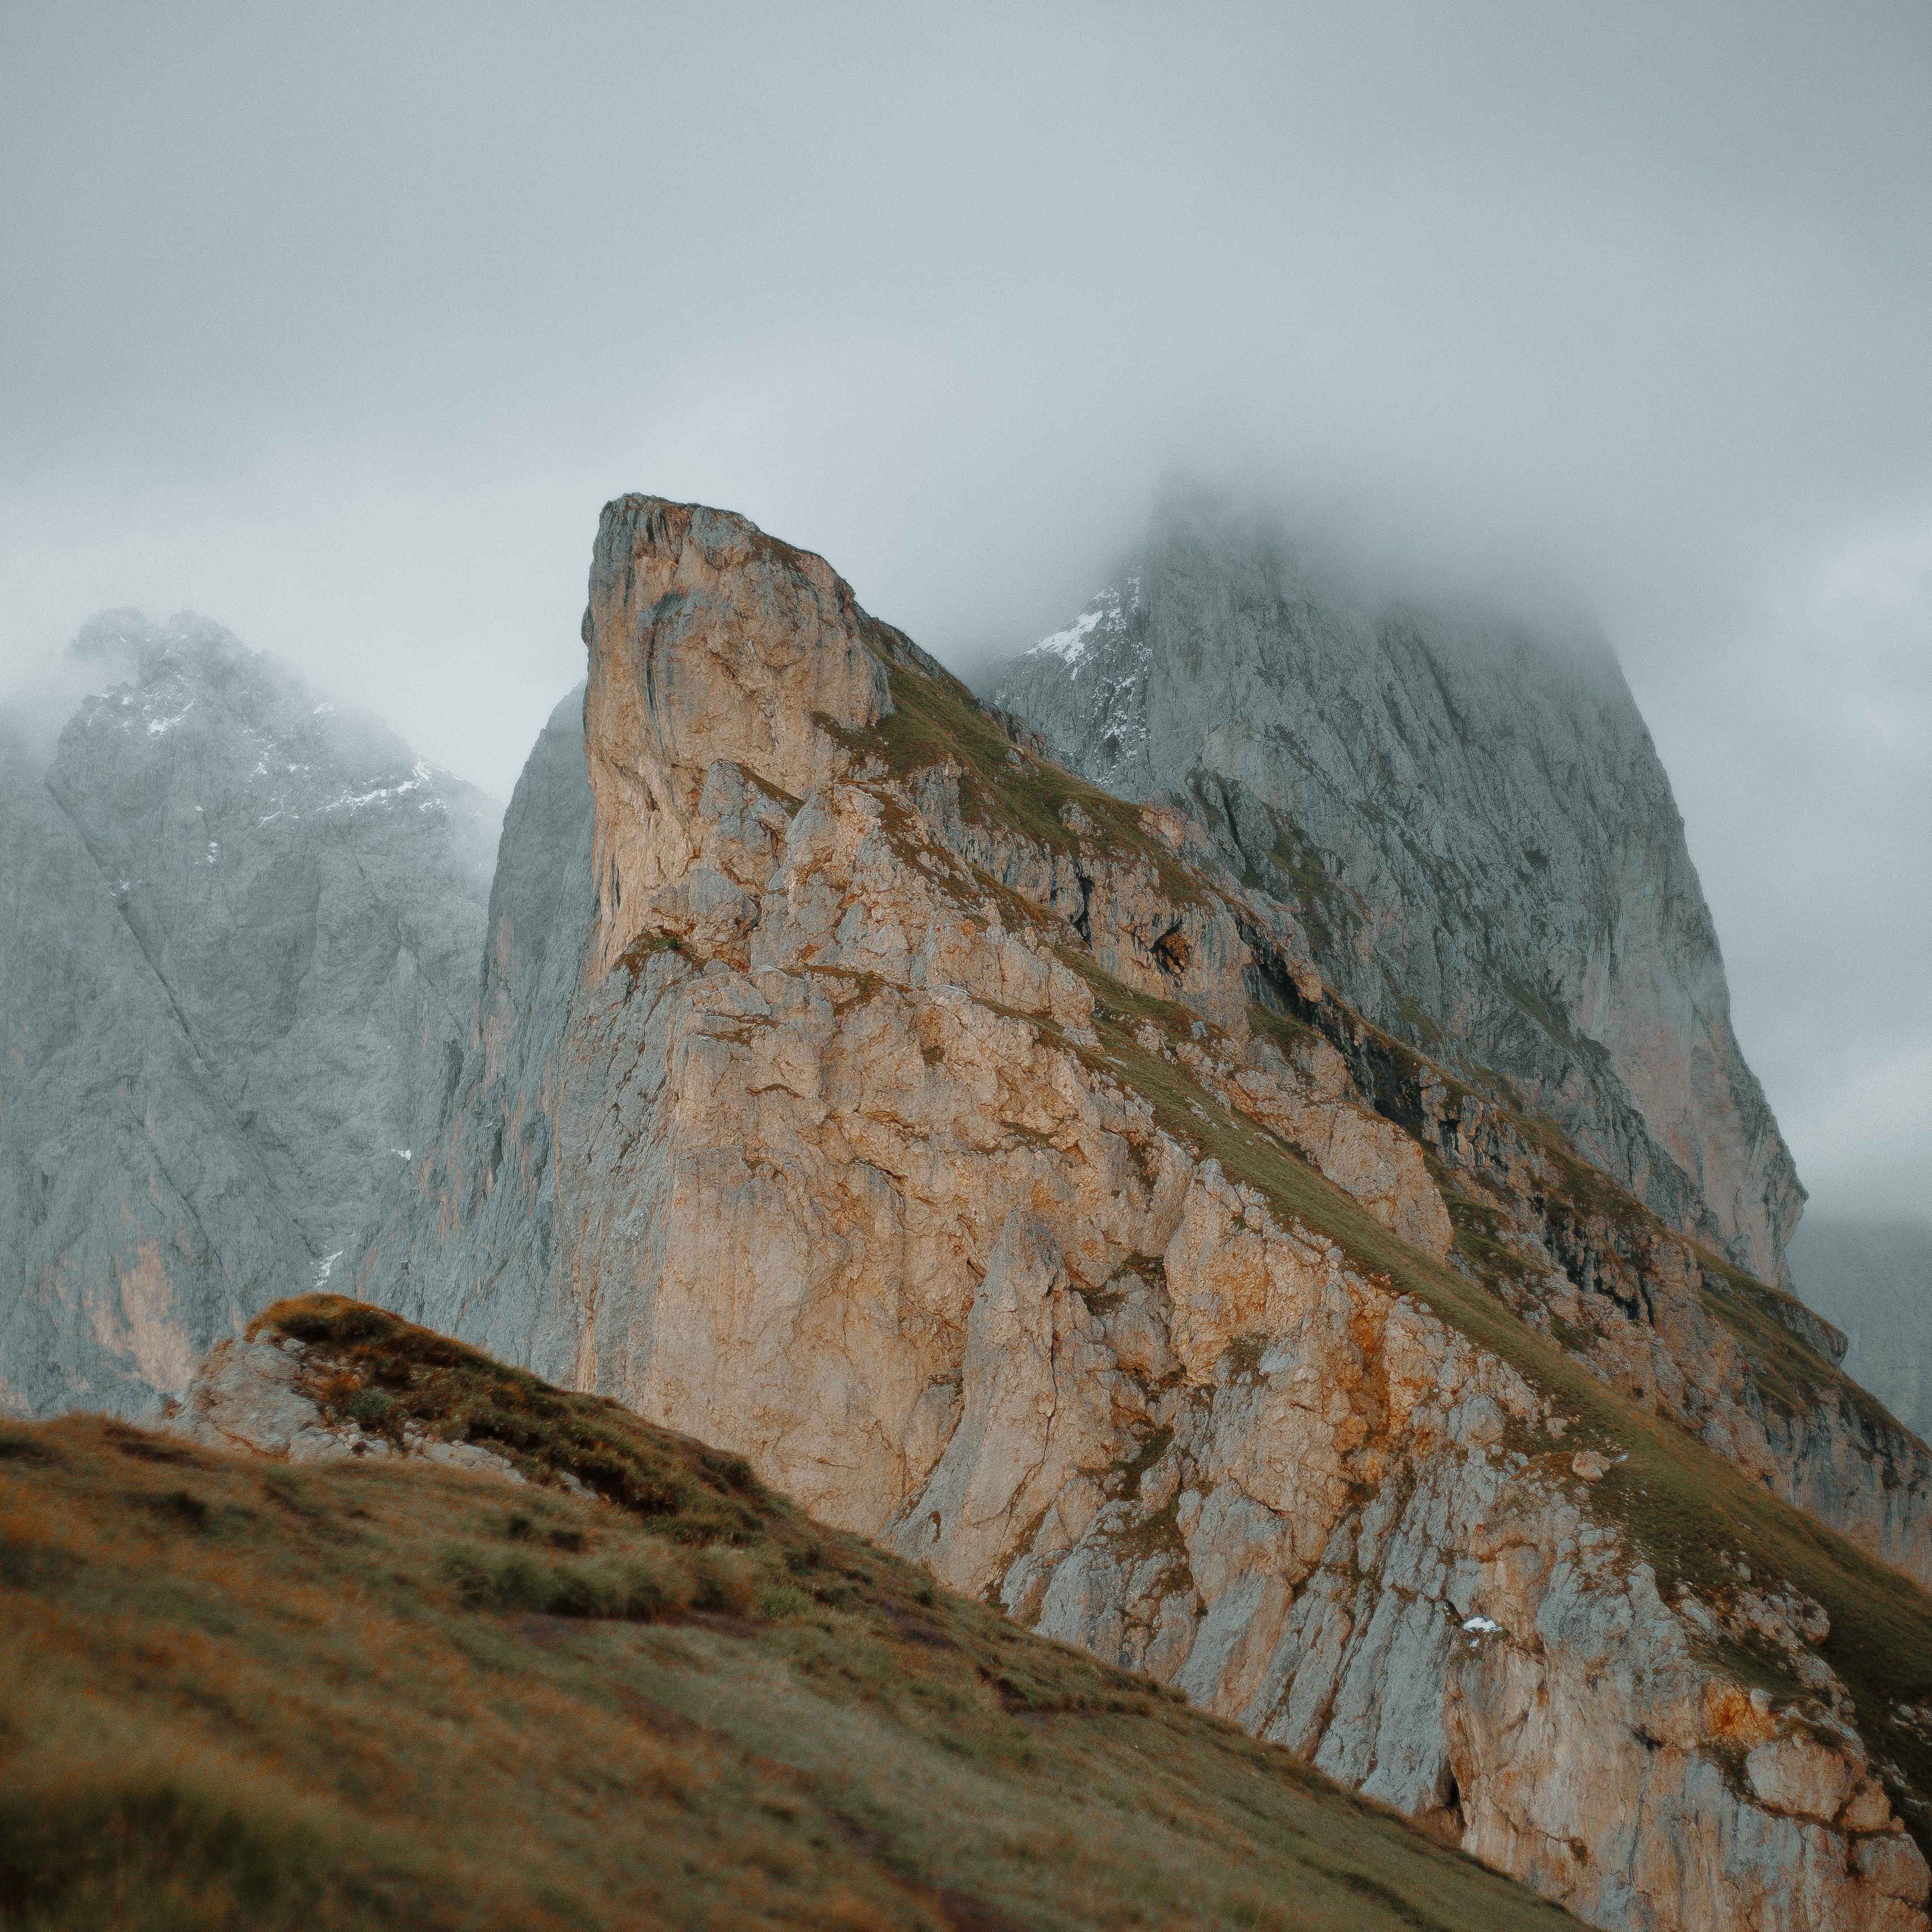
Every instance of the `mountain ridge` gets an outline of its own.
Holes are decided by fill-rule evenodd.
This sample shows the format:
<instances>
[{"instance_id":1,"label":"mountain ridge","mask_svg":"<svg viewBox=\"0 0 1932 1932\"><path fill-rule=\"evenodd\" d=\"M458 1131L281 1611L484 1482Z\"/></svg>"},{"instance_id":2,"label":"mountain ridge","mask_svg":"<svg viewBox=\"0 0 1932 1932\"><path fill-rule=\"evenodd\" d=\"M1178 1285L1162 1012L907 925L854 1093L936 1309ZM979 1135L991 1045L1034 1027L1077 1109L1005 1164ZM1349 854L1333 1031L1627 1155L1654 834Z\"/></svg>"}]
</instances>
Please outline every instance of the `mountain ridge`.
<instances>
[{"instance_id":1,"label":"mountain ridge","mask_svg":"<svg viewBox=\"0 0 1932 1932\"><path fill-rule=\"evenodd\" d=\"M569 985L533 949L548 902L500 902L489 987L500 1048L466 1062L418 1184L358 1262L357 1292L734 1450L828 1520L880 1539L1038 1628L1152 1674L1418 1816L1601 1925L1919 1926L1924 1798L1912 1663L1928 1600L1886 1562L1928 1571L1932 1460L1832 1362L1835 1330L1641 1207L1538 1121L1373 1028L1327 986L1295 922L1234 877L1186 814L1118 799L1048 762L811 558L724 512L633 496L606 508L592 572L582 790L566 715L545 733L543 777L506 820L505 848L589 850L594 877L568 884L579 969ZM1816 1746L1864 1810L1793 1812L1786 1771ZM550 1229L542 1272L502 1265L534 1220Z\"/></svg>"},{"instance_id":2,"label":"mountain ridge","mask_svg":"<svg viewBox=\"0 0 1932 1932\"><path fill-rule=\"evenodd\" d=\"M1436 1057L1502 1076L1640 1198L1760 1276L1787 1285L1781 1253L1803 1201L1788 1152L1731 1030L1721 958L1666 776L1609 646L1593 633L1534 632L1522 620L1357 590L1312 567L1274 520L1195 492L1164 499L1135 557L1073 624L986 676L993 704L1024 719L1073 769L1136 797L1163 796L1197 818L1233 870L1292 910L1317 963L1369 1018Z\"/></svg>"},{"instance_id":3,"label":"mountain ridge","mask_svg":"<svg viewBox=\"0 0 1932 1932\"><path fill-rule=\"evenodd\" d=\"M452 1337L352 1388L339 1337L310 1369L232 1295L183 1355L217 1340L183 1422L211 1446L256 1413L289 1455L436 1462L483 1478L518 1474L516 1406L563 1400L664 1422L1023 1626L1137 1672L1405 1814L1602 1928L1924 1932L1932 1827L1932 1454L1841 1371L1842 1334L1628 1189L1516 1083L1466 1054L1436 1058L1358 1007L1324 966L1306 896L1283 898L1187 801L1123 799L1056 764L1024 724L984 706L818 559L722 511L634 496L606 506L590 574L587 685L552 714L506 814L487 909L462 896L450 945L482 970L376 1058L402 1085L407 1137L356 1182L366 1216L332 1276L356 1293L328 1322L416 1321ZM194 965L239 952L236 984L298 992L226 890L299 838L444 824L406 765L325 782L290 820L256 785L304 760L261 757L244 717L215 732L218 676L184 706L168 674L85 707L67 767L17 793L86 856L99 924L168 1024L89 1028L103 998L83 975L61 1006L36 944L74 944L70 921L16 922L0 962L25 959L53 1045L98 1040L112 1091L130 1038L177 1053L167 1094L206 1096L213 1125L187 1155L291 1161L268 1110L243 1123L223 1082L254 1078L260 1000L214 1004ZM574 1393L561 1397L504 1370L482 1436L418 1409L416 1375L466 1343ZM404 842L357 880L379 987L407 950L371 880L408 886L448 859ZM486 1597L514 1568L488 1556L474 1570Z\"/></svg>"}]
</instances>

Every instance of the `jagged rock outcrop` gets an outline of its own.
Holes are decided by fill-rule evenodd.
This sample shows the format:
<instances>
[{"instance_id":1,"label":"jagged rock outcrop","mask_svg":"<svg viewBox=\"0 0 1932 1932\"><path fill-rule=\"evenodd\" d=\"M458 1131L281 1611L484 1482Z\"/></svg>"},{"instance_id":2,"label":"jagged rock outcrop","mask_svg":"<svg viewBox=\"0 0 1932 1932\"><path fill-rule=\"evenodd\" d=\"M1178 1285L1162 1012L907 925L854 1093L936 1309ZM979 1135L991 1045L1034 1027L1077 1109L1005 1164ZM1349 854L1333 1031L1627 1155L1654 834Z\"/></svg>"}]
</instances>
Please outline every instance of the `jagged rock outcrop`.
<instances>
[{"instance_id":1,"label":"jagged rock outcrop","mask_svg":"<svg viewBox=\"0 0 1932 1932\"><path fill-rule=\"evenodd\" d=\"M1155 1674L1413 1814L1604 1927L1924 1928L1925 1750L1900 1645L1932 1636L1932 1602L1764 1493L1741 1422L1770 1384L1741 1289L1606 1182L1620 1222L1532 1132L1347 1013L1271 907L1193 858L1186 826L1082 786L1003 731L905 639L867 616L826 566L718 512L629 497L606 508L592 568L584 776L560 712L510 809L476 1035L412 1202L380 1227L356 1268L362 1294L746 1456L821 1517L880 1538L1045 1630ZM1822 1388L1832 1366L1750 1285ZM1732 1344L1715 1394L1689 1354ZM1430 1112L1382 1089L1435 1082Z\"/></svg>"},{"instance_id":2,"label":"jagged rock outcrop","mask_svg":"<svg viewBox=\"0 0 1932 1932\"><path fill-rule=\"evenodd\" d=\"M1932 1441L1932 1223L1906 1220L1864 1222L1841 1217L1821 1220L1814 1214L1805 1219L1792 1244L1790 1257L1796 1285L1805 1300L1848 1338L1843 1366L1922 1438Z\"/></svg>"},{"instance_id":3,"label":"jagged rock outcrop","mask_svg":"<svg viewBox=\"0 0 1932 1932\"><path fill-rule=\"evenodd\" d=\"M214 624L187 616L158 627L125 612L92 620L74 646L70 665L100 686L70 717L44 770L12 744L0 752L0 1401L26 1414L85 1406L146 1416L184 1386L195 1359L267 1303L323 1275L438 1124L469 1016L496 824L480 794L422 763L374 719L338 710Z\"/></svg>"},{"instance_id":4,"label":"jagged rock outcrop","mask_svg":"<svg viewBox=\"0 0 1932 1932\"><path fill-rule=\"evenodd\" d=\"M1053 756L1112 790L1184 804L1250 884L1292 907L1321 969L1361 1013L1439 1060L1503 1075L1529 1108L1547 1111L1588 1155L1678 1228L1722 1244L1736 1263L1774 1282L1803 1199L1787 1149L1732 1034L1722 960L1666 778L1610 650L1594 634L1538 631L1493 610L1420 605L1365 592L1302 554L1273 523L1179 490L1166 500L1130 567L1075 622L992 675L992 700L1040 733Z\"/></svg>"},{"instance_id":5,"label":"jagged rock outcrop","mask_svg":"<svg viewBox=\"0 0 1932 1932\"><path fill-rule=\"evenodd\" d=\"M1792 1296L1753 1279L1679 1235L1588 1168L1550 1129L1478 1094L1372 1029L1338 1001L1306 998L1277 970L1272 990L1300 1019L1283 1014L1273 1023L1291 1037L1298 1060L1334 1052L1360 1092L1433 1161L1457 1227L1456 1263L1540 1334L1557 1341L1606 1384L1681 1426L1754 1480L1820 1518L1871 1554L1932 1588L1932 1453L1836 1366L1846 1352L1845 1336ZM1198 1073L1232 1105L1253 1113L1250 1077L1227 1055L1182 1048Z\"/></svg>"},{"instance_id":6,"label":"jagged rock outcrop","mask_svg":"<svg viewBox=\"0 0 1932 1932\"><path fill-rule=\"evenodd\" d=\"M226 1338L218 1342L197 1366L182 1396L171 1404L163 1426L208 1448L264 1456L298 1465L364 1458L382 1460L400 1454L518 1483L526 1480L510 1461L482 1444L445 1438L406 1423L400 1432L364 1426L356 1412L358 1405L368 1408L372 1420L394 1405L382 1390L346 1372L340 1363L295 1336L266 1334Z\"/></svg>"}]
</instances>

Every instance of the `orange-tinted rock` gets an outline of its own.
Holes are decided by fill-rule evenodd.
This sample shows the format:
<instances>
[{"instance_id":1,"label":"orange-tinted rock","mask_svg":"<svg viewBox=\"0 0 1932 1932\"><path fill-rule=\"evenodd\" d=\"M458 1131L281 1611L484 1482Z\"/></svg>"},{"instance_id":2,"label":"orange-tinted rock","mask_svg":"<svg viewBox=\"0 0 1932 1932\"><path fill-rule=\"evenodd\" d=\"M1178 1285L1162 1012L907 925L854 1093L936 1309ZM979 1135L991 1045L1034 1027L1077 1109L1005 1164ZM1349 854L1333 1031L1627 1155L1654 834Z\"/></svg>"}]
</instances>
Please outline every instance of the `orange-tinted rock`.
<instances>
[{"instance_id":1,"label":"orange-tinted rock","mask_svg":"<svg viewBox=\"0 0 1932 1932\"><path fill-rule=\"evenodd\" d=\"M1233 899L1196 882L1184 909L1150 854L1059 817L1072 845L967 818L953 772L898 772L845 726L869 701L850 652L870 634L825 567L728 518L628 499L608 512L593 580L587 744L603 923L522 1083L459 1082L413 1245L366 1258L363 1277L406 1314L457 1331L523 1337L531 1366L734 1450L823 1517L884 1539L1052 1634L1140 1669L1441 1829L1601 1925L1788 1932L1900 1925L1901 1894L1861 1874L1846 1830L1776 1808L1725 1775L1726 1756L1770 1734L1705 1641L1726 1606L1664 1600L1623 1532L1570 1482L1552 1401L1519 1372L1208 1156L1187 1123L1226 1106L1240 1130L1287 1139L1424 1252L1450 1252L1446 1213L1419 1145L1373 1108L1336 1054L1294 1060L1223 1024L1255 956ZM1115 980L1171 1000L1140 1019L1140 1046L1192 1101L1159 1114L1098 1032L1093 985L1069 960L1107 950ZM494 1186L520 1186L510 1148L548 1145L548 1238L522 1276L488 1265ZM1836 1695L1805 1604L1766 1594L1754 1614ZM1868 1774L1849 1729L1840 1772L1847 1795Z\"/></svg>"}]
</instances>

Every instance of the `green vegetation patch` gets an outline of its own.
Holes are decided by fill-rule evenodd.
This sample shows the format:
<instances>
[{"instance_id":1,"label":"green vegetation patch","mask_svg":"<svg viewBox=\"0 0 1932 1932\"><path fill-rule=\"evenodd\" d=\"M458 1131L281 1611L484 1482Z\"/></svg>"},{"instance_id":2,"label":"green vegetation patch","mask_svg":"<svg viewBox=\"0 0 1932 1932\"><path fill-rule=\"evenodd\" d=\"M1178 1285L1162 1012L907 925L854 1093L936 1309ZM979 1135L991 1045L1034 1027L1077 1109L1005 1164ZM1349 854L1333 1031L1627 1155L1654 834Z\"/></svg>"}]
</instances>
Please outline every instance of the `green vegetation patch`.
<instances>
[{"instance_id":1,"label":"green vegetation patch","mask_svg":"<svg viewBox=\"0 0 1932 1932\"><path fill-rule=\"evenodd\" d=\"M874 632L868 640L886 667L893 710L875 726L858 731L834 730L848 748L880 758L890 776L902 778L950 761L962 766L958 792L962 814L970 822L1012 832L1064 854L1077 854L1082 842L1060 816L1069 805L1077 805L1095 825L1094 842L1128 862L1146 860L1157 872L1162 893L1177 904L1204 904L1210 893L1163 842L1141 829L1138 807L1081 778L1057 764L1018 747L963 683L936 668L932 674L909 668Z\"/></svg>"}]
</instances>

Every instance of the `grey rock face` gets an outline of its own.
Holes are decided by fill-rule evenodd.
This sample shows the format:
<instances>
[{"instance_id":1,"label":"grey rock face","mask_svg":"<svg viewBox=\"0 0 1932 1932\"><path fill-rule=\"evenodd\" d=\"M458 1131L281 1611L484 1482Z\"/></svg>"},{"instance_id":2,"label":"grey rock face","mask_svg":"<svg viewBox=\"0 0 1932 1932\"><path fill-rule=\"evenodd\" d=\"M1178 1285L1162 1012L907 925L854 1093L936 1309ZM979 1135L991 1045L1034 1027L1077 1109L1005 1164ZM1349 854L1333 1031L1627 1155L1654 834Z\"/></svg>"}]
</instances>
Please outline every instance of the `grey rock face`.
<instances>
[{"instance_id":1,"label":"grey rock face","mask_svg":"<svg viewBox=\"0 0 1932 1932\"><path fill-rule=\"evenodd\" d=\"M107 687L82 700L44 774L11 752L0 793L0 1018L6 1036L0 1072L0 1372L9 1406L33 1414L82 1406L144 1415L184 1385L196 1357L268 1301L325 1278L381 1192L413 1162L461 1062L496 826L481 794L422 763L376 720L322 702L291 674L206 620L186 616L158 627L123 612L92 621L72 652Z\"/></svg>"},{"instance_id":2,"label":"grey rock face","mask_svg":"<svg viewBox=\"0 0 1932 1932\"><path fill-rule=\"evenodd\" d=\"M1866 1222L1808 1218L1790 1244L1790 1258L1796 1287L1806 1301L1845 1333L1848 1344L1843 1366L1922 1438L1932 1441L1932 1225L1922 1221Z\"/></svg>"},{"instance_id":3,"label":"grey rock face","mask_svg":"<svg viewBox=\"0 0 1932 1932\"><path fill-rule=\"evenodd\" d=\"M230 1328L242 1309L266 1296L304 1244L261 1156L242 1130L76 830L40 782L7 768L0 777L0 1404L30 1416L82 1405L144 1416L187 1381L200 1352Z\"/></svg>"},{"instance_id":4,"label":"grey rock face","mask_svg":"<svg viewBox=\"0 0 1932 1932\"><path fill-rule=\"evenodd\" d=\"M1171 796L1198 818L1247 884L1292 906L1323 973L1378 1025L1451 1064L1497 1072L1654 1209L1767 1280L1784 1279L1783 1252L1804 1198L1774 1118L1732 1033L1722 959L1665 773L1610 648L1594 636L1543 636L1492 613L1380 602L1321 578L1273 526L1178 499L1161 512L1132 568L1072 624L998 671L991 699L1042 734L1054 755L1095 782L1134 797Z\"/></svg>"},{"instance_id":5,"label":"grey rock face","mask_svg":"<svg viewBox=\"0 0 1932 1932\"><path fill-rule=\"evenodd\" d=\"M592 868L593 807L584 754L583 686L557 705L527 760L506 815L470 1045L445 1100L443 1124L411 1186L396 1198L359 1254L355 1292L556 1378L569 1366L556 1239L556 1131L562 1085L561 1054L598 907Z\"/></svg>"}]
</instances>

